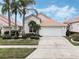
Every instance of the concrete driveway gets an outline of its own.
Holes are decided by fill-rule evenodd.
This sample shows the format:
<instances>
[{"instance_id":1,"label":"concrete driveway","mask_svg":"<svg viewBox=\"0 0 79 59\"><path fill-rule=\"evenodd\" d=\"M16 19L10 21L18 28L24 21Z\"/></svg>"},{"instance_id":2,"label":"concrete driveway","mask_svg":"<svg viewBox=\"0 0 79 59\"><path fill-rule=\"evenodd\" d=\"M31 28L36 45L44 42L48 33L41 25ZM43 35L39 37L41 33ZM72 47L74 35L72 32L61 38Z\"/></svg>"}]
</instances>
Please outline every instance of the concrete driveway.
<instances>
[{"instance_id":1,"label":"concrete driveway","mask_svg":"<svg viewBox=\"0 0 79 59\"><path fill-rule=\"evenodd\" d=\"M74 46L68 41L63 37L42 37L40 40L38 47L35 51L26 58L24 59L79 59L79 48Z\"/></svg>"}]
</instances>

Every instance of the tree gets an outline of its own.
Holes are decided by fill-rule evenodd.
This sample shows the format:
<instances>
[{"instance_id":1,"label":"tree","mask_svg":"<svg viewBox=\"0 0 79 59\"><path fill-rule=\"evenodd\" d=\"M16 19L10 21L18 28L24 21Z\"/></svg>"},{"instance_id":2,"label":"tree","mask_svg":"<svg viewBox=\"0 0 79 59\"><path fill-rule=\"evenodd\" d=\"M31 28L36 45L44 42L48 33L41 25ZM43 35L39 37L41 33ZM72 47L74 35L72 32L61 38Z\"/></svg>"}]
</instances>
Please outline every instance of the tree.
<instances>
[{"instance_id":1,"label":"tree","mask_svg":"<svg viewBox=\"0 0 79 59\"><path fill-rule=\"evenodd\" d=\"M39 30L41 29L41 26L37 24L36 24L35 28L36 32L36 34L39 34Z\"/></svg>"},{"instance_id":2,"label":"tree","mask_svg":"<svg viewBox=\"0 0 79 59\"><path fill-rule=\"evenodd\" d=\"M17 14L19 13L21 16L21 13L19 9L17 8L21 7L19 5L19 0L12 0L11 8L12 12L12 14L15 14L15 29L17 29Z\"/></svg>"},{"instance_id":3,"label":"tree","mask_svg":"<svg viewBox=\"0 0 79 59\"><path fill-rule=\"evenodd\" d=\"M11 26L11 22L10 18L11 12L11 0L3 0L4 2L2 6L2 11L1 9L2 13L3 14L8 13L9 26L10 28Z\"/></svg>"},{"instance_id":4,"label":"tree","mask_svg":"<svg viewBox=\"0 0 79 59\"><path fill-rule=\"evenodd\" d=\"M70 25L69 23L67 27L66 30L67 28L66 35L67 36L69 36L71 34L70 29Z\"/></svg>"},{"instance_id":5,"label":"tree","mask_svg":"<svg viewBox=\"0 0 79 59\"><path fill-rule=\"evenodd\" d=\"M28 5L35 4L35 1L33 0L19 0L19 1L21 8L23 16L23 33L24 35L24 30L25 18L26 13L27 9L26 8Z\"/></svg>"}]
</instances>

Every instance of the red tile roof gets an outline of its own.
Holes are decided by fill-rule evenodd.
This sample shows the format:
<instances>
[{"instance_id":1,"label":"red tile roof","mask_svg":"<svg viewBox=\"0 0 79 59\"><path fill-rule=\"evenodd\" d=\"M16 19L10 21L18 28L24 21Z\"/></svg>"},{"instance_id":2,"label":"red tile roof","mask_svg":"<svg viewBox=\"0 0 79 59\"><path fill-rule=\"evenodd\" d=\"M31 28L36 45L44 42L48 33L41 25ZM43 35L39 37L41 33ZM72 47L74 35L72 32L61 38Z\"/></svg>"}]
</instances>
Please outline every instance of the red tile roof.
<instances>
[{"instance_id":1,"label":"red tile roof","mask_svg":"<svg viewBox=\"0 0 79 59\"><path fill-rule=\"evenodd\" d=\"M8 24L9 22L7 17L5 16L0 15L0 27L1 25L4 26L8 26ZM15 23L13 19L11 19L11 25L15 25Z\"/></svg>"},{"instance_id":2,"label":"red tile roof","mask_svg":"<svg viewBox=\"0 0 79 59\"><path fill-rule=\"evenodd\" d=\"M71 23L75 23L79 22L79 16L77 16L71 19L65 20L64 23L67 24Z\"/></svg>"},{"instance_id":3,"label":"red tile roof","mask_svg":"<svg viewBox=\"0 0 79 59\"><path fill-rule=\"evenodd\" d=\"M41 26L65 26L67 25L56 21L55 20L48 17L42 14L38 14L38 16L41 20Z\"/></svg>"}]
</instances>

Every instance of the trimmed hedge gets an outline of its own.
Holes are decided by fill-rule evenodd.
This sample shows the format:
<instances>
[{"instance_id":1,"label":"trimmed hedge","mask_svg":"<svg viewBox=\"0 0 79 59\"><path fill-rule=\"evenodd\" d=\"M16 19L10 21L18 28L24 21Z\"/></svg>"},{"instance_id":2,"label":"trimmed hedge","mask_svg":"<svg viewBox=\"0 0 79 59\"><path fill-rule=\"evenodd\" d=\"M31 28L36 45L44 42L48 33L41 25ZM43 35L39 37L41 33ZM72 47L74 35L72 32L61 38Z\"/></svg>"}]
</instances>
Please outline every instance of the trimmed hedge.
<instances>
[{"instance_id":1,"label":"trimmed hedge","mask_svg":"<svg viewBox=\"0 0 79 59\"><path fill-rule=\"evenodd\" d=\"M5 31L4 34L3 36L2 34L2 38L5 39L11 39L11 35L9 35L9 31Z\"/></svg>"},{"instance_id":2,"label":"trimmed hedge","mask_svg":"<svg viewBox=\"0 0 79 59\"><path fill-rule=\"evenodd\" d=\"M28 33L24 35L21 37L25 39L28 38L35 39L39 39L39 37L42 37L40 35L32 33Z\"/></svg>"},{"instance_id":3,"label":"trimmed hedge","mask_svg":"<svg viewBox=\"0 0 79 59\"><path fill-rule=\"evenodd\" d=\"M66 32L66 36L69 36L75 34L77 32L72 32L68 30Z\"/></svg>"},{"instance_id":4,"label":"trimmed hedge","mask_svg":"<svg viewBox=\"0 0 79 59\"><path fill-rule=\"evenodd\" d=\"M11 30L11 38L14 39L18 39L19 34L18 30Z\"/></svg>"},{"instance_id":5,"label":"trimmed hedge","mask_svg":"<svg viewBox=\"0 0 79 59\"><path fill-rule=\"evenodd\" d=\"M17 39L19 35L19 32L16 30L12 30L10 31L5 31L3 36L2 34L2 38L5 39Z\"/></svg>"}]
</instances>

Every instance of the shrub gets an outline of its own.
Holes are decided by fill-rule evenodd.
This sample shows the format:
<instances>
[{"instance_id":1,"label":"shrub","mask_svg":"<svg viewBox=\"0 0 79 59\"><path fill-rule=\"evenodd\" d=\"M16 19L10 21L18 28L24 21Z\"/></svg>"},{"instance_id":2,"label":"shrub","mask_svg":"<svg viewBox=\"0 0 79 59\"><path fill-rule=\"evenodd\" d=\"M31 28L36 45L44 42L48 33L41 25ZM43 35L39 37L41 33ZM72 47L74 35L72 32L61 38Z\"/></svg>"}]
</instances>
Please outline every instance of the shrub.
<instances>
[{"instance_id":1,"label":"shrub","mask_svg":"<svg viewBox=\"0 0 79 59\"><path fill-rule=\"evenodd\" d=\"M11 36L7 35L3 35L2 38L5 39L11 39Z\"/></svg>"},{"instance_id":2,"label":"shrub","mask_svg":"<svg viewBox=\"0 0 79 59\"><path fill-rule=\"evenodd\" d=\"M19 35L18 31L16 30L12 30L10 31L5 31L3 36L1 37L4 39L17 39Z\"/></svg>"},{"instance_id":3,"label":"shrub","mask_svg":"<svg viewBox=\"0 0 79 59\"><path fill-rule=\"evenodd\" d=\"M68 30L66 32L66 36L69 36L75 34L77 32L72 32Z\"/></svg>"},{"instance_id":4,"label":"shrub","mask_svg":"<svg viewBox=\"0 0 79 59\"><path fill-rule=\"evenodd\" d=\"M5 31L4 33L5 35L9 35L9 31Z\"/></svg>"},{"instance_id":5,"label":"shrub","mask_svg":"<svg viewBox=\"0 0 79 59\"><path fill-rule=\"evenodd\" d=\"M22 34L22 38L25 39L26 39L26 35L24 34Z\"/></svg>"},{"instance_id":6,"label":"shrub","mask_svg":"<svg viewBox=\"0 0 79 59\"><path fill-rule=\"evenodd\" d=\"M75 41L79 41L79 34L77 33L73 34L69 37L71 38Z\"/></svg>"},{"instance_id":7,"label":"shrub","mask_svg":"<svg viewBox=\"0 0 79 59\"><path fill-rule=\"evenodd\" d=\"M66 36L69 36L71 32L68 30L66 32Z\"/></svg>"},{"instance_id":8,"label":"shrub","mask_svg":"<svg viewBox=\"0 0 79 59\"><path fill-rule=\"evenodd\" d=\"M38 34L33 33L30 37L32 39L39 39L41 36Z\"/></svg>"},{"instance_id":9,"label":"shrub","mask_svg":"<svg viewBox=\"0 0 79 59\"><path fill-rule=\"evenodd\" d=\"M22 37L24 39L28 38L34 34L30 33L26 33L28 34L23 34Z\"/></svg>"},{"instance_id":10,"label":"shrub","mask_svg":"<svg viewBox=\"0 0 79 59\"><path fill-rule=\"evenodd\" d=\"M11 36L9 35L9 31L5 31L3 36L1 37L4 39L11 39Z\"/></svg>"},{"instance_id":11,"label":"shrub","mask_svg":"<svg viewBox=\"0 0 79 59\"><path fill-rule=\"evenodd\" d=\"M29 38L34 39L39 39L39 36L32 36Z\"/></svg>"},{"instance_id":12,"label":"shrub","mask_svg":"<svg viewBox=\"0 0 79 59\"><path fill-rule=\"evenodd\" d=\"M26 39L27 38L35 38L42 37L40 35L33 33L28 33L23 35L22 34L22 38Z\"/></svg>"},{"instance_id":13,"label":"shrub","mask_svg":"<svg viewBox=\"0 0 79 59\"><path fill-rule=\"evenodd\" d=\"M11 38L13 39L17 39L19 35L19 34L18 30L11 30Z\"/></svg>"}]
</instances>

